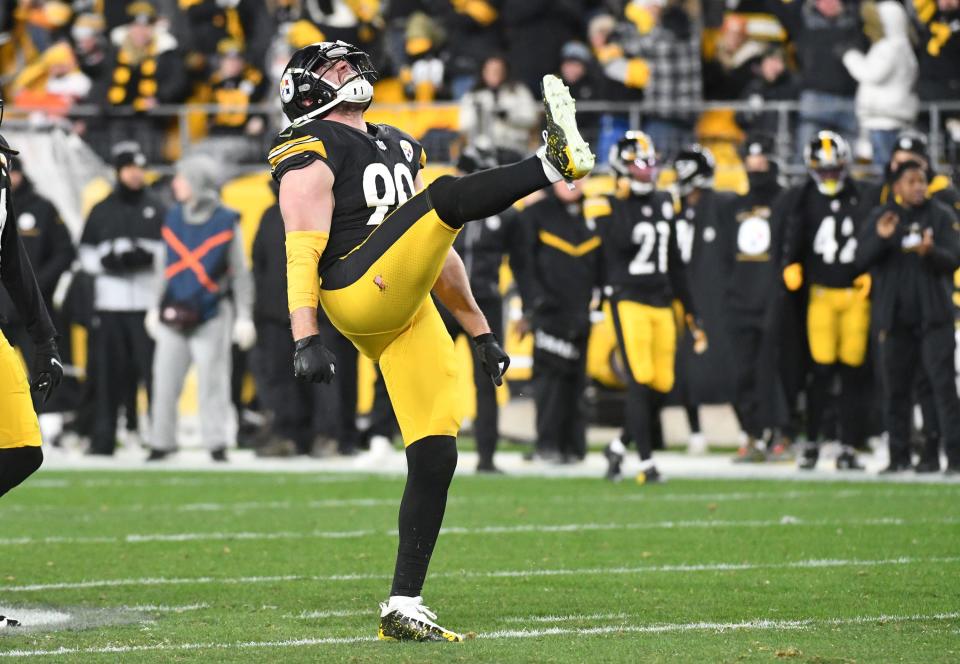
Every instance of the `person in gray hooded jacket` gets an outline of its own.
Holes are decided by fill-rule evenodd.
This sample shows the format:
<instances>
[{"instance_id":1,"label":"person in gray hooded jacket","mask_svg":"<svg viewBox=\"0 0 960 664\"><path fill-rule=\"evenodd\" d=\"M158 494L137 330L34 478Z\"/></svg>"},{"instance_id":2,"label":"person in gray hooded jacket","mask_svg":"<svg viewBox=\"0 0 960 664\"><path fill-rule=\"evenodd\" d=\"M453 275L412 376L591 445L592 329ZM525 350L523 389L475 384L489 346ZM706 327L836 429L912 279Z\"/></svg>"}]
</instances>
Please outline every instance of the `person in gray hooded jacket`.
<instances>
[{"instance_id":1,"label":"person in gray hooded jacket","mask_svg":"<svg viewBox=\"0 0 960 664\"><path fill-rule=\"evenodd\" d=\"M219 198L217 164L206 155L192 155L178 162L172 188L177 204L168 211L161 232L165 250L156 265L160 286L155 307L148 312L146 320L147 329L155 340L152 428L150 461L162 459L177 449L177 406L187 372L192 362L197 368L200 429L203 442L215 461L226 461L230 402L231 340L245 351L255 344L256 334L252 320L253 282L243 252L238 213L224 206Z\"/></svg>"}]
</instances>

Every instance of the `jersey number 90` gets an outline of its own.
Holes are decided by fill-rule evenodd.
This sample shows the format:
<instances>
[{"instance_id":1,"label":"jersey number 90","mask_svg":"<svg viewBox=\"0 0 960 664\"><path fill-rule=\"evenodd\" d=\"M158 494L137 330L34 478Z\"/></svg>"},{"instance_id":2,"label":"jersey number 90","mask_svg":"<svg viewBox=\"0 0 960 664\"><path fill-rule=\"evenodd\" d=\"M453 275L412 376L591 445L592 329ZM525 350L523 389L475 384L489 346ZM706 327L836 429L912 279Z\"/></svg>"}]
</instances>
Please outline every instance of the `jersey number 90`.
<instances>
[{"instance_id":1,"label":"jersey number 90","mask_svg":"<svg viewBox=\"0 0 960 664\"><path fill-rule=\"evenodd\" d=\"M367 166L363 174L363 189L366 202L368 208L375 208L366 225L379 225L384 219L396 206L405 203L414 193L414 178L408 166L403 163L397 163L391 173L390 168L385 164L377 162Z\"/></svg>"}]
</instances>

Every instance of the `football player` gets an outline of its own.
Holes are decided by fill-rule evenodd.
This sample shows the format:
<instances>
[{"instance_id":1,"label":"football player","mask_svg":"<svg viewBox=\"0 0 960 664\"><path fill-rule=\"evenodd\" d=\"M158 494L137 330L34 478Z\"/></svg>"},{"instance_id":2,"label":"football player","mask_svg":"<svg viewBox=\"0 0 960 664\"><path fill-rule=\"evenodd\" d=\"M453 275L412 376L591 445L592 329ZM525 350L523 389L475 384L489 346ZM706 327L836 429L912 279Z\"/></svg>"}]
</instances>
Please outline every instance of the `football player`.
<instances>
[{"instance_id":1,"label":"football player","mask_svg":"<svg viewBox=\"0 0 960 664\"><path fill-rule=\"evenodd\" d=\"M381 607L378 637L385 640L460 641L462 636L436 624L436 615L422 604L421 590L441 525L448 490L457 462L456 438L460 424L455 347L430 296L431 289L473 339L483 367L495 382L500 379L509 362L472 296L463 264L451 247L459 231L469 221L494 216L523 197L561 180L574 181L592 170L595 158L577 130L573 99L559 80L549 75L542 81L547 123L544 145L535 156L514 164L461 177L443 176L425 188L420 172L427 159L422 147L410 136L391 126L366 123L364 113L371 103L376 72L367 53L341 41L315 43L295 52L281 79L280 94L283 110L293 124L279 133L268 156L273 176L280 182L280 203L286 230L288 301L295 344L294 371L305 380L328 382L335 376L334 358L318 337L317 308L321 303L330 321L366 356L379 362L396 414L406 449L408 477L400 507L398 553L391 596Z\"/></svg>"},{"instance_id":2,"label":"football player","mask_svg":"<svg viewBox=\"0 0 960 664\"><path fill-rule=\"evenodd\" d=\"M723 330L724 308L722 304L724 283L716 277L722 260L717 250L721 212L734 199L734 194L717 192L714 188L715 161L710 149L695 143L682 148L674 158L673 167L676 174L675 189L678 207L676 218L677 239L693 299L698 303L700 316L712 331L715 343ZM694 347L696 341L692 335L683 334L683 343L677 355L678 391L687 415L691 433L687 451L692 454L704 454L708 445L700 427L698 383L704 374L721 373L713 368L723 362L725 356L716 353L700 358Z\"/></svg>"},{"instance_id":3,"label":"football player","mask_svg":"<svg viewBox=\"0 0 960 664\"><path fill-rule=\"evenodd\" d=\"M831 131L820 131L805 148L804 157L809 176L805 182L787 193L783 208L785 228L782 266L784 283L789 290L796 291L806 283L808 290L806 325L810 353L813 363L812 376L807 389L807 445L799 462L801 469L815 468L819 454L819 442L824 412L830 399L834 373L839 371L841 387L837 402L842 450L836 461L838 469L863 470L853 451L863 439L864 407L862 396L870 320L869 275L859 274L854 264L858 231L872 207L869 199L849 174L850 151L845 139Z\"/></svg>"},{"instance_id":4,"label":"football player","mask_svg":"<svg viewBox=\"0 0 960 664\"><path fill-rule=\"evenodd\" d=\"M0 281L7 291L27 329L34 346L33 382L29 383L21 360L4 336L0 332L0 498L20 484L40 467L43 458L39 425L31 397L31 390L35 391L42 404L62 380L63 370L56 343L56 332L47 311L26 252L18 236L16 217L13 211L8 161L17 154L0 135ZM0 615L0 628L20 625L15 619ZM2 119L3 101L0 99L0 123Z\"/></svg>"},{"instance_id":5,"label":"football player","mask_svg":"<svg viewBox=\"0 0 960 664\"><path fill-rule=\"evenodd\" d=\"M636 442L641 462L637 481L641 483L657 482L660 478L652 457L651 418L657 416L660 401L673 387L677 332L672 301L677 297L684 306L686 320L696 337L699 351L706 348L706 337L699 325L695 324L696 310L690 295L677 237L674 204L671 194L657 190L658 163L652 139L642 131L628 131L611 149L609 162L617 177L616 194L592 200L586 204L586 215L594 220L602 242L605 277L618 344L627 369L626 429L630 438ZM607 478L614 482L620 479L625 448L621 440L615 439L605 449L608 466Z\"/></svg>"}]
</instances>

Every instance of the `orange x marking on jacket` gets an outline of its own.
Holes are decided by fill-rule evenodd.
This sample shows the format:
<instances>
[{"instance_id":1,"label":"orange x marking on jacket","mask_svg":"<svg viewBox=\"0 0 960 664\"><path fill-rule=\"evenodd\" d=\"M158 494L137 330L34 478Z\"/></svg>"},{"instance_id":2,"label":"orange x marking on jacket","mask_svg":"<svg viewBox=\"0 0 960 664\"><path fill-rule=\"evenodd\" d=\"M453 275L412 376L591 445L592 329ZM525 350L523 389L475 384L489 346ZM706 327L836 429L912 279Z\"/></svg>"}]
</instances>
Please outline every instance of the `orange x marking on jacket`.
<instances>
[{"instance_id":1,"label":"orange x marking on jacket","mask_svg":"<svg viewBox=\"0 0 960 664\"><path fill-rule=\"evenodd\" d=\"M230 230L220 232L212 236L199 245L195 250L191 250L183 244L170 228L164 226L162 230L162 236L172 249L180 256L181 260L167 267L165 273L166 278L169 279L186 269L192 270L201 284L212 293L219 292L219 285L212 281L200 261L209 252L216 247L231 241L234 236L234 231Z\"/></svg>"}]
</instances>

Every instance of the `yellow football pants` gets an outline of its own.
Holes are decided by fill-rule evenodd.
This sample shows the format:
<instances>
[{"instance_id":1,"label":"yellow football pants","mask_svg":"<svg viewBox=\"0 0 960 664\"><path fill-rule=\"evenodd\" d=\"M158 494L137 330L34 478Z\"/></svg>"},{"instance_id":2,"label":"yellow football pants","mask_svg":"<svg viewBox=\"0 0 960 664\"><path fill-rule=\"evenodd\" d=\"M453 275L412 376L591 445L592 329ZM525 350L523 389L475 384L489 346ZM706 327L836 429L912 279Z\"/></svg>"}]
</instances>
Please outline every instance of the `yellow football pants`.
<instances>
[{"instance_id":1,"label":"yellow football pants","mask_svg":"<svg viewBox=\"0 0 960 664\"><path fill-rule=\"evenodd\" d=\"M5 449L29 446L41 446L41 438L38 420L33 408L27 376L21 358L0 332L0 449Z\"/></svg>"},{"instance_id":2,"label":"yellow football pants","mask_svg":"<svg viewBox=\"0 0 960 664\"><path fill-rule=\"evenodd\" d=\"M655 307L636 302L621 300L616 303L616 312L614 318L623 355L632 378L636 383L647 386L659 392L666 393L672 389L675 377L674 370L676 346L677 342L676 325L672 307Z\"/></svg>"},{"instance_id":3,"label":"yellow football pants","mask_svg":"<svg viewBox=\"0 0 960 664\"><path fill-rule=\"evenodd\" d=\"M810 286L807 316L807 330L811 356L816 363L830 365L838 361L848 366L858 367L863 364L866 354L869 334L870 314L870 301L853 288L830 288L814 284Z\"/></svg>"},{"instance_id":4,"label":"yellow football pants","mask_svg":"<svg viewBox=\"0 0 960 664\"><path fill-rule=\"evenodd\" d=\"M444 224L432 208L427 195L421 193L398 208L379 225L362 244L323 273L320 302L331 322L366 356L379 363L398 421L405 446L430 435L456 436L459 430L462 406L456 400L458 370L453 343L429 294L435 284L458 231Z\"/></svg>"}]
</instances>

